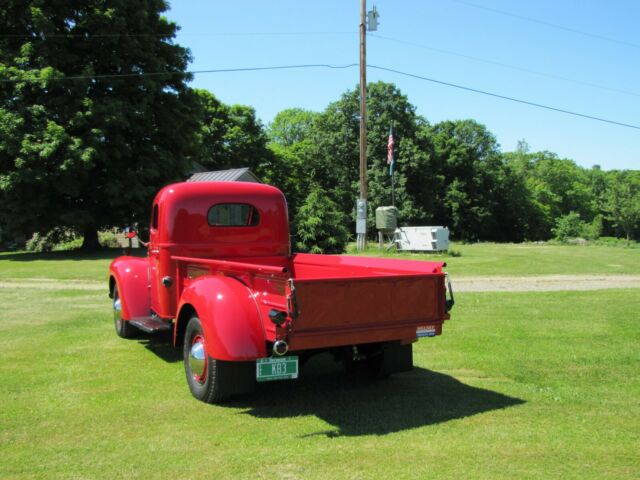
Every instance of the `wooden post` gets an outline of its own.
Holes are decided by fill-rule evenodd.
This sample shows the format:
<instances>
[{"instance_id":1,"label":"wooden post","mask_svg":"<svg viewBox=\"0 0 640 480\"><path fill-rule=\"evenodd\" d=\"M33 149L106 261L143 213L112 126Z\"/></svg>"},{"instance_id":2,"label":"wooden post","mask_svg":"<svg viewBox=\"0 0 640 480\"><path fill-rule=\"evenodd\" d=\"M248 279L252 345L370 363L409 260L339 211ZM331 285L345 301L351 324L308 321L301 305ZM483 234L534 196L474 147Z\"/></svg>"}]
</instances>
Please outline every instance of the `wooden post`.
<instances>
[{"instance_id":1,"label":"wooden post","mask_svg":"<svg viewBox=\"0 0 640 480\"><path fill-rule=\"evenodd\" d=\"M361 0L360 46L360 160L359 164L360 178L360 199L367 200L367 161L366 152L367 145L366 138L366 0ZM365 232L357 234L357 246L358 250L364 250L366 246L366 229Z\"/></svg>"}]
</instances>

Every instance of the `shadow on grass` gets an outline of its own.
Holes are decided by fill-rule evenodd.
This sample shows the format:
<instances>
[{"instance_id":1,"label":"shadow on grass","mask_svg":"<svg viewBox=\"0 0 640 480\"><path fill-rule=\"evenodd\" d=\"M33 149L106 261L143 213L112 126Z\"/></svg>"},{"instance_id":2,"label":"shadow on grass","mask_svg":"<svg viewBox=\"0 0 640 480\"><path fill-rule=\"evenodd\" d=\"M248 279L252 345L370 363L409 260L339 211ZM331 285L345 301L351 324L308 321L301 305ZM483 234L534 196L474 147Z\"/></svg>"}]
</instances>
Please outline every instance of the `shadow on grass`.
<instances>
[{"instance_id":1,"label":"shadow on grass","mask_svg":"<svg viewBox=\"0 0 640 480\"><path fill-rule=\"evenodd\" d=\"M112 259L124 254L123 248L104 248L98 250L88 251L78 250L60 251L36 253L30 252L24 252L0 253L0 260L4 260L24 262L34 261L51 260L57 261L64 260L105 260ZM144 257L148 254L146 249L132 249L129 254L132 256Z\"/></svg>"},{"instance_id":2,"label":"shadow on grass","mask_svg":"<svg viewBox=\"0 0 640 480\"><path fill-rule=\"evenodd\" d=\"M181 349L175 348L173 345L171 332L163 332L149 335L141 332L135 338L139 344L166 362L171 363L182 361L182 353Z\"/></svg>"},{"instance_id":3,"label":"shadow on grass","mask_svg":"<svg viewBox=\"0 0 640 480\"><path fill-rule=\"evenodd\" d=\"M228 405L249 409L244 413L259 418L288 418L307 415L315 415L336 428L312 433L304 437L320 435L329 437L369 435L381 435L449 421L487 412L523 404L523 400L492 391L467 385L448 375L417 367L411 372L397 374L385 380L369 380L354 378L343 373L335 365L329 373L325 365L306 365L298 381L259 384L256 393L231 401Z\"/></svg>"},{"instance_id":4,"label":"shadow on grass","mask_svg":"<svg viewBox=\"0 0 640 480\"><path fill-rule=\"evenodd\" d=\"M259 418L278 418L285 419L300 416L315 415L336 428L312 433L304 436L338 436L381 435L444 422L523 404L524 400L489 390L467 385L448 375L417 367L413 371L394 375L384 380L373 380L345 374L340 364L333 361L330 354L315 356L305 365L298 380L259 383L254 393L232 399L224 405L245 409L243 413ZM163 360L170 363L182 361L182 351L173 347L170 332L151 335L140 334L135 340Z\"/></svg>"}]
</instances>

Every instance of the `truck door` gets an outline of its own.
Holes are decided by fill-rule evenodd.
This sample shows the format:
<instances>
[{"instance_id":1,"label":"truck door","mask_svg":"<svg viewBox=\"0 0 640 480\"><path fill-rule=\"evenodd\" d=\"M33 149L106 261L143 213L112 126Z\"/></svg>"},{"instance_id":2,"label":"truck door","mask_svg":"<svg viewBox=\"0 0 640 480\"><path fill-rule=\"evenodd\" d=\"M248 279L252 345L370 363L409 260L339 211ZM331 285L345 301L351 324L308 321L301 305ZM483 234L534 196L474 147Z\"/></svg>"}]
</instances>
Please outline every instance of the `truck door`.
<instances>
[{"instance_id":1,"label":"truck door","mask_svg":"<svg viewBox=\"0 0 640 480\"><path fill-rule=\"evenodd\" d=\"M160 306L159 297L161 291L159 284L161 280L158 276L160 253L159 231L158 230L159 209L158 204L153 204L150 233L148 253L149 261L149 279L151 299L151 307L153 311L157 313L161 310Z\"/></svg>"}]
</instances>

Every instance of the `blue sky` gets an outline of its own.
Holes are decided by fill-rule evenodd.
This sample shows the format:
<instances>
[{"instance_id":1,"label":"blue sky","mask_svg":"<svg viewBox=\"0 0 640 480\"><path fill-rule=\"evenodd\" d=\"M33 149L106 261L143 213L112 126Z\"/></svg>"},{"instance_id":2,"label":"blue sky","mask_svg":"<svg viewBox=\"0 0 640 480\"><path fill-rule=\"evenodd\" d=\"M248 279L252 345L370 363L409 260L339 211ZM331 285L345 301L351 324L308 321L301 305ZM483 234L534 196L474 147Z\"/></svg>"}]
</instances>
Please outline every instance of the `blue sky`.
<instances>
[{"instance_id":1,"label":"blue sky","mask_svg":"<svg viewBox=\"0 0 640 480\"><path fill-rule=\"evenodd\" d=\"M628 124L640 125L640 2L629 0L535 0L367 0L367 10L375 5L380 15L379 29L367 38L367 63ZM359 0L233 0L173 0L166 16L182 27L177 42L191 50L194 59L190 69L198 70L308 64L344 65L359 62ZM549 150L589 168L597 163L604 169L640 169L640 131L522 105L369 68L367 80L394 82L429 122L471 118L483 123L495 134L503 151L514 150L519 139L525 139L533 150ZM346 91L358 87L358 67L343 70L313 69L205 74L197 75L191 85L209 90L225 103L239 103L253 106L265 125L280 111L291 106L320 111Z\"/></svg>"}]
</instances>

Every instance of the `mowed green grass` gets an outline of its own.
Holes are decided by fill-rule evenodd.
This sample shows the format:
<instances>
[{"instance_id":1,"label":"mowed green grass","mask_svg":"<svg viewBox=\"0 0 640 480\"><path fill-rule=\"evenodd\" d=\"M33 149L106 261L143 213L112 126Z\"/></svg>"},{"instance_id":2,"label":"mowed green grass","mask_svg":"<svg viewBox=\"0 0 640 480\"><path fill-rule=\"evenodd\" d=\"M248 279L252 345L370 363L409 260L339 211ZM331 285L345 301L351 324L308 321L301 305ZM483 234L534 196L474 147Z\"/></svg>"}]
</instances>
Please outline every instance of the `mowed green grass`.
<instances>
[{"instance_id":1,"label":"mowed green grass","mask_svg":"<svg viewBox=\"0 0 640 480\"><path fill-rule=\"evenodd\" d=\"M92 284L104 278L108 258L21 261L0 257L0 305L0 406L0 478L363 478L639 478L640 470L640 289L545 293L459 293L457 303L441 337L420 340L414 347L416 370L381 381L353 380L328 358L318 357L304 367L300 381L261 384L255 394L216 407L193 400L186 386L180 355L162 337L122 340L114 334L107 291L85 289L81 282L63 281L35 289L28 286L30 278L83 279ZM632 264L629 273L640 273Z\"/></svg>"},{"instance_id":2,"label":"mowed green grass","mask_svg":"<svg viewBox=\"0 0 640 480\"><path fill-rule=\"evenodd\" d=\"M447 271L454 276L502 275L593 274L640 274L640 248L598 245L555 245L543 243L503 244L488 243L466 244L451 244L451 250L456 256L445 254L427 254L390 252L378 249L371 241L365 255L405 259L442 261L447 263ZM43 278L73 280L104 280L110 260L121 254L120 248L90 254L79 252L54 252L42 254L16 253L0 253L0 281L7 279ZM134 255L145 256L145 249L134 250ZM357 253L350 248L350 254Z\"/></svg>"},{"instance_id":3,"label":"mowed green grass","mask_svg":"<svg viewBox=\"0 0 640 480\"><path fill-rule=\"evenodd\" d=\"M0 280L39 279L80 280L97 281L106 280L109 264L115 257L122 254L122 249L107 249L95 252L67 251L45 253L7 252L0 252ZM136 255L143 255L147 252L141 249L134 251Z\"/></svg>"},{"instance_id":4,"label":"mowed green grass","mask_svg":"<svg viewBox=\"0 0 640 480\"><path fill-rule=\"evenodd\" d=\"M443 261L447 263L447 271L454 276L504 275L591 274L640 274L640 248L598 245L556 245L544 243L503 244L489 243L465 244L452 243L450 250L457 256L449 254L392 252L378 249L376 244L370 243L365 255L382 256L419 260Z\"/></svg>"}]
</instances>

